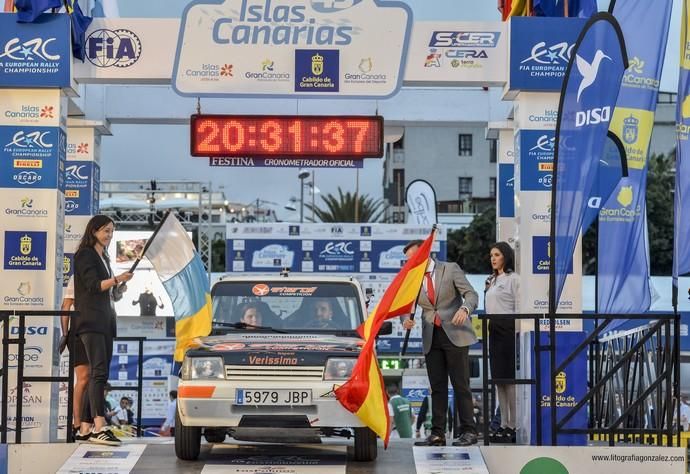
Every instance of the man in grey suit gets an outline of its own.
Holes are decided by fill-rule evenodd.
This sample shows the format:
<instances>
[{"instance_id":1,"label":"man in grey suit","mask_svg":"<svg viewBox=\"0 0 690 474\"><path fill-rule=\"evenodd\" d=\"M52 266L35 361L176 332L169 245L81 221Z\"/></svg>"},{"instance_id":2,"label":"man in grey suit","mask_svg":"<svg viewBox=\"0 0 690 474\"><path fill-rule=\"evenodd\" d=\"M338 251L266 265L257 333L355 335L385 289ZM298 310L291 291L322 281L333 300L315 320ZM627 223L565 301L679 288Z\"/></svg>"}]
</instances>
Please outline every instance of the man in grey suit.
<instances>
[{"instance_id":1,"label":"man in grey suit","mask_svg":"<svg viewBox=\"0 0 690 474\"><path fill-rule=\"evenodd\" d=\"M461 268L455 263L440 262L430 258L426 271L422 290L419 295L417 303L422 309L422 324L423 346L431 390L432 412L432 426L431 433L426 440L415 443L420 446L446 446L445 431L448 402L448 380L449 376L453 386L460 417L460 434L453 443L454 446L467 446L477 443L477 431L473 418L473 402L470 387L469 346L478 341L472 326L470 316L477 306L478 296L470 284ZM417 250L424 241L415 240L405 245L404 252L409 259ZM406 316L403 321L404 329L411 329L416 322Z\"/></svg>"}]
</instances>

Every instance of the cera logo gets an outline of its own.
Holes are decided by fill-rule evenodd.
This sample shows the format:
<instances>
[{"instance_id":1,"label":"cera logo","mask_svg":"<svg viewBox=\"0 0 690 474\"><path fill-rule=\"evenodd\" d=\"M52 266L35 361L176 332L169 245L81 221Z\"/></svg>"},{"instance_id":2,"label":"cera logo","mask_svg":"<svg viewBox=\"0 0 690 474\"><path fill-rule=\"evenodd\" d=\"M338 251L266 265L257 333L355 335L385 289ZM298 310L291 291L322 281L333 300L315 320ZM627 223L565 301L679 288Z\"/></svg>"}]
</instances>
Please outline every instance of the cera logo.
<instances>
[{"instance_id":1,"label":"cera logo","mask_svg":"<svg viewBox=\"0 0 690 474\"><path fill-rule=\"evenodd\" d=\"M611 114L611 110L610 106L599 108L595 108L583 111L578 111L576 114L576 127L581 127L587 125L594 125L602 123L606 123L610 121Z\"/></svg>"},{"instance_id":2,"label":"cera logo","mask_svg":"<svg viewBox=\"0 0 690 474\"><path fill-rule=\"evenodd\" d=\"M107 29L99 29L90 34L86 41L86 57L95 66L104 68L113 67L125 68L131 66L138 61L141 55L142 49L141 41L137 35L130 30L124 29L111 30Z\"/></svg>"},{"instance_id":3,"label":"cera logo","mask_svg":"<svg viewBox=\"0 0 690 474\"><path fill-rule=\"evenodd\" d=\"M331 13L340 11L348 9L362 2L362 0L311 0L311 5L314 11L322 13Z\"/></svg>"},{"instance_id":4,"label":"cera logo","mask_svg":"<svg viewBox=\"0 0 690 474\"><path fill-rule=\"evenodd\" d=\"M478 48L493 48L497 46L500 32L469 32L447 31L433 31L428 47L455 47Z\"/></svg>"},{"instance_id":5,"label":"cera logo","mask_svg":"<svg viewBox=\"0 0 690 474\"><path fill-rule=\"evenodd\" d=\"M27 133L22 130L20 130L15 133L11 142L5 145L6 148L14 146L21 148L32 148L49 149L53 147L53 144L47 142L45 137L51 133L48 131L43 132L35 131Z\"/></svg>"},{"instance_id":6,"label":"cera logo","mask_svg":"<svg viewBox=\"0 0 690 474\"><path fill-rule=\"evenodd\" d=\"M49 45L57 39L53 37L48 39L40 38L34 38L30 40L22 42L17 36L7 42L4 47L4 51L0 55L0 59L5 57L16 61L34 61L41 60L46 62L55 61L59 61L61 57L59 54L51 54Z\"/></svg>"}]
</instances>

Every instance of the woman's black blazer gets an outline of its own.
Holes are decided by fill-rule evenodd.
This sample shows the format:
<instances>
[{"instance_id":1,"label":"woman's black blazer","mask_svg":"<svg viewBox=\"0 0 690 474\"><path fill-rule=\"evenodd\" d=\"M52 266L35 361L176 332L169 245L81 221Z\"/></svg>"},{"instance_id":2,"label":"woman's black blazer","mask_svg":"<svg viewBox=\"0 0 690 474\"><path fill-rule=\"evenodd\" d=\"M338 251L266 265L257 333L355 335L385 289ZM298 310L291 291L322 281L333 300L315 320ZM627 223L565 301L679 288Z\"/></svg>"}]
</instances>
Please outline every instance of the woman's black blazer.
<instances>
[{"instance_id":1,"label":"woman's black blazer","mask_svg":"<svg viewBox=\"0 0 690 474\"><path fill-rule=\"evenodd\" d=\"M78 251L74 258L75 273L74 278L75 300L75 310L80 313L72 324L76 334L92 332L101 333L111 337L116 337L116 315L111 303L109 290L101 291L101 281L111 278L109 271L94 248L86 247Z\"/></svg>"}]
</instances>

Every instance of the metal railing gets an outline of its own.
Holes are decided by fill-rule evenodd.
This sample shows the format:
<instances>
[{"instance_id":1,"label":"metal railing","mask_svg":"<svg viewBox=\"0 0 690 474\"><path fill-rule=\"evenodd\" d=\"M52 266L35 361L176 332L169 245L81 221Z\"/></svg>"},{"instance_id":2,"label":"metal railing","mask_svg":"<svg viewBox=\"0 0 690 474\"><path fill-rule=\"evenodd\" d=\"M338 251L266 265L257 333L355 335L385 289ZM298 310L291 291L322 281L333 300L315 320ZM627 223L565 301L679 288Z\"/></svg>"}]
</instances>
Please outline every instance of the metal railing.
<instances>
[{"instance_id":1,"label":"metal railing","mask_svg":"<svg viewBox=\"0 0 690 474\"><path fill-rule=\"evenodd\" d=\"M9 372L9 353L10 345L17 345L16 392L17 399L15 417L15 443L19 445L22 441L23 407L23 391L25 383L54 383L67 382L67 403L66 442L73 442L72 421L74 380L73 375L73 337L68 341L69 353L69 373L65 376L24 376L24 362L26 339L26 317L57 317L65 315L73 317L78 313L67 311L46 311L36 310L32 311L24 310L22 311L0 311L0 320L3 325L2 367L0 371L2 377L0 406L3 414L0 419L0 443L7 444L8 422ZM12 318L18 318L18 333L16 338L10 338L10 323Z\"/></svg>"},{"instance_id":2,"label":"metal railing","mask_svg":"<svg viewBox=\"0 0 690 474\"><path fill-rule=\"evenodd\" d=\"M488 411L488 398L497 383L535 386L534 411L536 422L536 445L543 445L542 407L540 398L542 370L541 353L549 351L549 377L551 444L558 445L558 434L606 435L611 446L619 439L634 439L639 436L639 443L652 442L658 445L672 445L674 433L680 446L680 434L677 426L680 419L680 316L668 314L658 315L643 314L629 315L594 314L559 314L553 317L541 314L495 315L485 314L480 316L484 338L482 349L483 358L484 443L489 444L488 430L491 417ZM534 378L493 379L488 374L488 320L534 320ZM557 378L583 351L587 353L589 372L587 393L559 419L557 409ZM557 364L556 319L594 320L594 327L573 350L561 357L561 362ZM652 321L641 327L622 333L603 336L611 321L619 319ZM589 407L588 428L565 428L566 424L585 406ZM549 344L542 344L540 322L549 322Z\"/></svg>"}]
</instances>

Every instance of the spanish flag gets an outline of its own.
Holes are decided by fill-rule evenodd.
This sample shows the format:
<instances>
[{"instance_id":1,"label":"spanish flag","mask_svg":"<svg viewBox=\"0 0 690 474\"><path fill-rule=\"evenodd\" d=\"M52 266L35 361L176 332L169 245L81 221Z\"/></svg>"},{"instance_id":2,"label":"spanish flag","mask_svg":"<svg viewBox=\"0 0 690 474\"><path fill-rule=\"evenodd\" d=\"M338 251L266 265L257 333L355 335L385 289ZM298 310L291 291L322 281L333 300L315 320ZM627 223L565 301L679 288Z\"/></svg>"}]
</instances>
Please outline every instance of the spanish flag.
<instances>
[{"instance_id":1,"label":"spanish flag","mask_svg":"<svg viewBox=\"0 0 690 474\"><path fill-rule=\"evenodd\" d=\"M427 266L435 231L433 230L414 255L407 261L388 288L363 325L358 328L359 334L364 338L365 342L349 380L335 390L336 398L347 410L355 414L359 419L384 440L384 446L387 447L390 433L390 424L387 405L388 401L382 376L378 366L375 351L375 337L386 320L414 312L416 302Z\"/></svg>"},{"instance_id":2,"label":"spanish flag","mask_svg":"<svg viewBox=\"0 0 690 474\"><path fill-rule=\"evenodd\" d=\"M532 7L531 6L532 0L512 0L509 12L506 17L506 11L503 12L504 19L514 16L531 16Z\"/></svg>"}]
</instances>

